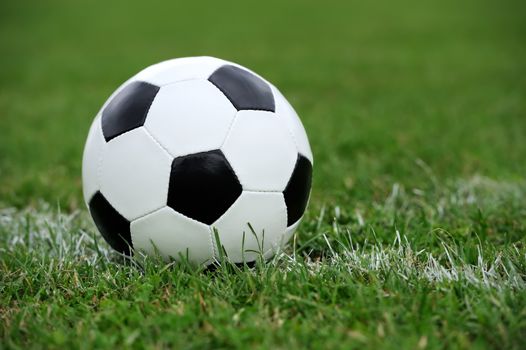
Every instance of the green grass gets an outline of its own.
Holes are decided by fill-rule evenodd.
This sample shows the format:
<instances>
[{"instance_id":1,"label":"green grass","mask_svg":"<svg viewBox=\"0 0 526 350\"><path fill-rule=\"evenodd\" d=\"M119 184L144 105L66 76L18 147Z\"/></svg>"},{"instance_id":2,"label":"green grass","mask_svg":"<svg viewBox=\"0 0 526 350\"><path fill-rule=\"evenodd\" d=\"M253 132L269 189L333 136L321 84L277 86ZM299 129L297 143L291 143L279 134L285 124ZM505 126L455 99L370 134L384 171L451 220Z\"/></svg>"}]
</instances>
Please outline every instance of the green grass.
<instances>
[{"instance_id":1,"label":"green grass","mask_svg":"<svg viewBox=\"0 0 526 350\"><path fill-rule=\"evenodd\" d=\"M0 348L92 348L97 347L258 348L522 348L526 342L526 95L526 6L520 1L331 1L315 1L166 4L159 2L2 2L0 11ZM92 118L110 93L129 76L148 65L171 57L212 54L248 66L275 83L295 106L308 131L315 158L313 195L305 220L287 250L269 262L251 268L226 265L212 272L144 258L129 263L110 251L95 230L82 202L80 172L82 147Z\"/></svg>"}]
</instances>

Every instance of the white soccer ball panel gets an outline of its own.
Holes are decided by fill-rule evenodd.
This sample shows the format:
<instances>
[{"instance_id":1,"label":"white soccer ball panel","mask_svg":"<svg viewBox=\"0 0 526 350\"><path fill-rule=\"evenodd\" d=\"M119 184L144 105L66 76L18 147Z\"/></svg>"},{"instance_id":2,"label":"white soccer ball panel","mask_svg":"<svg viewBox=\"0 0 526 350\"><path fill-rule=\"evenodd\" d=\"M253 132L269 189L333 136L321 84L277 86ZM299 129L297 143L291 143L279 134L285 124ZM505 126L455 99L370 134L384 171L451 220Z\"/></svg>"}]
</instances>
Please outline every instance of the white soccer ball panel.
<instances>
[{"instance_id":1,"label":"white soccer ball panel","mask_svg":"<svg viewBox=\"0 0 526 350\"><path fill-rule=\"evenodd\" d=\"M202 79L206 80L216 69L229 62L213 57L206 57L188 57L169 60L150 66L138 73L134 78L138 80L147 82L159 86L187 80L198 79Z\"/></svg>"},{"instance_id":2,"label":"white soccer ball panel","mask_svg":"<svg viewBox=\"0 0 526 350\"><path fill-rule=\"evenodd\" d=\"M83 155L82 168L83 193L86 204L99 189L99 169L104 149L106 143L103 136L101 126L100 115L98 115L93 122L90 128L86 142Z\"/></svg>"},{"instance_id":3,"label":"white soccer ball panel","mask_svg":"<svg viewBox=\"0 0 526 350\"><path fill-rule=\"evenodd\" d=\"M245 190L260 191L283 191L287 184L293 171L297 157L297 149L287 129L274 113L262 111L244 110L238 112L230 132L222 148L224 153L234 170Z\"/></svg>"},{"instance_id":4,"label":"white soccer ball panel","mask_svg":"<svg viewBox=\"0 0 526 350\"><path fill-rule=\"evenodd\" d=\"M161 88L151 106L147 116L145 126L155 139L166 148L171 155L175 157L212 150L220 148L236 115L236 110L226 97L212 84L205 80L191 80L168 85Z\"/></svg>"},{"instance_id":5,"label":"white soccer ball panel","mask_svg":"<svg viewBox=\"0 0 526 350\"><path fill-rule=\"evenodd\" d=\"M307 135L304 127L298 115L288 101L275 86L271 85L275 100L276 110L275 112L285 124L288 129L291 133L293 137L299 152L310 160L311 164L313 164L313 156Z\"/></svg>"},{"instance_id":6,"label":"white soccer ball panel","mask_svg":"<svg viewBox=\"0 0 526 350\"><path fill-rule=\"evenodd\" d=\"M282 193L256 192L252 192L244 191L234 204L230 207L228 211L211 226L217 229L221 244L225 249L230 261L234 262L253 261L261 254L273 249L280 241L286 230L287 218L287 211ZM249 227L249 222L255 232L256 237ZM218 246L214 236L214 247Z\"/></svg>"},{"instance_id":7,"label":"white soccer ball panel","mask_svg":"<svg viewBox=\"0 0 526 350\"><path fill-rule=\"evenodd\" d=\"M267 260L271 258L278 253L283 252L301 222L301 219L294 224L287 228L285 232L272 246L272 247L265 252L264 257ZM292 244L292 242L289 243Z\"/></svg>"},{"instance_id":8,"label":"white soccer ball panel","mask_svg":"<svg viewBox=\"0 0 526 350\"><path fill-rule=\"evenodd\" d=\"M100 180L100 187L103 194L115 209L129 221L163 207L166 203L172 158L162 149L142 126L111 140L107 145L102 162Z\"/></svg>"},{"instance_id":9,"label":"white soccer ball panel","mask_svg":"<svg viewBox=\"0 0 526 350\"><path fill-rule=\"evenodd\" d=\"M181 256L188 257L189 261L198 264L213 262L214 257L210 227L204 224L188 218L168 207L165 207L157 211L135 220L131 224L131 236L134 248L145 252L152 255L157 252L166 260L172 258L176 260L180 260Z\"/></svg>"},{"instance_id":10,"label":"white soccer ball panel","mask_svg":"<svg viewBox=\"0 0 526 350\"><path fill-rule=\"evenodd\" d=\"M297 230L302 220L302 218L295 223L286 229L286 231L280 242L280 246L282 250L283 249Z\"/></svg>"}]
</instances>

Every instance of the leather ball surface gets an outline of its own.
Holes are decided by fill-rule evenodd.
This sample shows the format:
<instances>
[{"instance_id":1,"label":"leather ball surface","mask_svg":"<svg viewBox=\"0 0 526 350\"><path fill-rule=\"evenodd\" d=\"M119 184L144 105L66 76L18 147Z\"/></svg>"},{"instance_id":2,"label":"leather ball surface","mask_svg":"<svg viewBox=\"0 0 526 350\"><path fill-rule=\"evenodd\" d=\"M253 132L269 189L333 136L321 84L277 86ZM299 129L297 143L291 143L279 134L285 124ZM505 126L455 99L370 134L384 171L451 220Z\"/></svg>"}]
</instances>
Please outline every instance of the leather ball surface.
<instances>
[{"instance_id":1,"label":"leather ball surface","mask_svg":"<svg viewBox=\"0 0 526 350\"><path fill-rule=\"evenodd\" d=\"M278 90L266 80L242 66L213 57L191 57L170 60L148 67L128 80L113 93L96 116L90 129L84 150L82 172L84 197L97 228L108 243L116 250L125 254L142 251L148 254L160 254L166 259L188 258L192 263L209 264L219 257L218 247L222 247L229 260L236 263L253 261L261 254L267 259L287 242L296 229L306 208L310 193L313 157L303 125L292 107Z\"/></svg>"}]
</instances>

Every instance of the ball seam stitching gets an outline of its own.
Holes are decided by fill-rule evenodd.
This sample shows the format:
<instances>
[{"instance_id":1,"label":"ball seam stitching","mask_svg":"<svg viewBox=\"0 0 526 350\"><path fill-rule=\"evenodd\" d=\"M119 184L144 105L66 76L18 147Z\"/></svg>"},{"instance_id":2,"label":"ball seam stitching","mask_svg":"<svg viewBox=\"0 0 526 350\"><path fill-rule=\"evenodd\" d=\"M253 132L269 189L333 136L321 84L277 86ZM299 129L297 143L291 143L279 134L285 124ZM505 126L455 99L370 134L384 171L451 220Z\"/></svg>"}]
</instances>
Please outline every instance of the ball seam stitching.
<instances>
[{"instance_id":1,"label":"ball seam stitching","mask_svg":"<svg viewBox=\"0 0 526 350\"><path fill-rule=\"evenodd\" d=\"M106 148L108 147L103 134L102 127L102 114L100 114L100 118L98 119L97 132L99 133L98 137L102 137L103 142L103 146L101 150L99 152L97 166L96 178L97 186L97 191L100 191L102 194L102 183L101 179L102 175L102 168L103 158L105 151Z\"/></svg>"},{"instance_id":2,"label":"ball seam stitching","mask_svg":"<svg viewBox=\"0 0 526 350\"><path fill-rule=\"evenodd\" d=\"M145 134L149 136L154 143L158 145L163 152L167 155L169 159L169 163L167 168L168 178L165 185L165 193L166 195L164 201L164 206L166 206L168 202L169 188L170 179L171 175L171 165L173 161L173 156L161 145L149 131L146 126L144 126Z\"/></svg>"}]
</instances>

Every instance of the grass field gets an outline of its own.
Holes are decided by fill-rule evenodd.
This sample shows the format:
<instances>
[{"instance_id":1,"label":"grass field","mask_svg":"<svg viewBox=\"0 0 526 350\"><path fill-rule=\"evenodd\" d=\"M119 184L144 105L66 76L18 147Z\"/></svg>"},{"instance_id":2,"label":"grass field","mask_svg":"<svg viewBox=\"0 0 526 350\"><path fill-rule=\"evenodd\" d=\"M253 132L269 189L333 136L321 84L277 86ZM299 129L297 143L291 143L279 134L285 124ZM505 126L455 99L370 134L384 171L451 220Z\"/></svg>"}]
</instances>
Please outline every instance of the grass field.
<instances>
[{"instance_id":1,"label":"grass field","mask_svg":"<svg viewBox=\"0 0 526 350\"><path fill-rule=\"evenodd\" d=\"M526 343L526 26L524 1L328 1L279 1L226 3L174 2L13 1L0 3L0 348L253 348L504 348L521 349ZM82 201L80 171L82 150L91 120L109 94L122 82L143 67L170 57L215 55L250 67L276 84L296 108L307 129L315 157L313 194L305 219L288 249L268 263L249 268L226 265L210 272L144 258L126 263L111 251L96 232Z\"/></svg>"}]
</instances>

